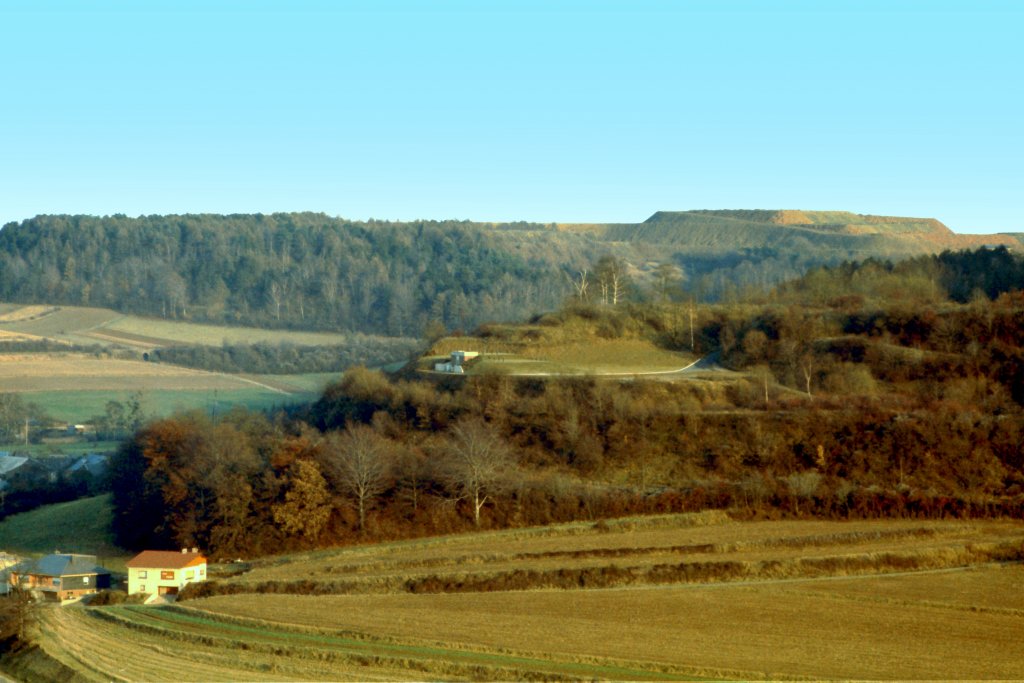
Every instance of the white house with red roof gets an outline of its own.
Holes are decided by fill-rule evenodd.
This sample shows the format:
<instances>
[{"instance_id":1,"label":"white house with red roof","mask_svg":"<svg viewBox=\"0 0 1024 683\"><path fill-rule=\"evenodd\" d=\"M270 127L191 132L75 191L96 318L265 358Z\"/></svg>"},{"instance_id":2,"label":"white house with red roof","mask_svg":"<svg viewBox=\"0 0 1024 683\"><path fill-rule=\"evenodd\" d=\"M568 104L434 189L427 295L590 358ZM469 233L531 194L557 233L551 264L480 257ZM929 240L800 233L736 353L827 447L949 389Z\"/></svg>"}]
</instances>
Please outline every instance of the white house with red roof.
<instances>
[{"instance_id":1,"label":"white house with red roof","mask_svg":"<svg viewBox=\"0 0 1024 683\"><path fill-rule=\"evenodd\" d=\"M128 595L140 593L159 595L176 595L186 584L205 581L207 573L207 560L195 547L190 550L183 549L179 552L150 550L144 551L127 562L128 576Z\"/></svg>"}]
</instances>

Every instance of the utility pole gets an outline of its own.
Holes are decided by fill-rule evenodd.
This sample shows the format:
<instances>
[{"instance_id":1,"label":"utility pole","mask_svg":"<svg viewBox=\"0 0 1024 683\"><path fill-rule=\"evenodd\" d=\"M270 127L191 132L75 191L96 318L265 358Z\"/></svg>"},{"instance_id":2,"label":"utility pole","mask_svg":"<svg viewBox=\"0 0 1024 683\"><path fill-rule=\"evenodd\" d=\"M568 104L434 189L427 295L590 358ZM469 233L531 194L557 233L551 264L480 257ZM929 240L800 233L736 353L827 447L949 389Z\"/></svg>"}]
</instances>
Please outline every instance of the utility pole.
<instances>
[{"instance_id":1,"label":"utility pole","mask_svg":"<svg viewBox=\"0 0 1024 683\"><path fill-rule=\"evenodd\" d=\"M691 298L689 309L690 337L691 352L695 352L694 331L694 304Z\"/></svg>"}]
</instances>

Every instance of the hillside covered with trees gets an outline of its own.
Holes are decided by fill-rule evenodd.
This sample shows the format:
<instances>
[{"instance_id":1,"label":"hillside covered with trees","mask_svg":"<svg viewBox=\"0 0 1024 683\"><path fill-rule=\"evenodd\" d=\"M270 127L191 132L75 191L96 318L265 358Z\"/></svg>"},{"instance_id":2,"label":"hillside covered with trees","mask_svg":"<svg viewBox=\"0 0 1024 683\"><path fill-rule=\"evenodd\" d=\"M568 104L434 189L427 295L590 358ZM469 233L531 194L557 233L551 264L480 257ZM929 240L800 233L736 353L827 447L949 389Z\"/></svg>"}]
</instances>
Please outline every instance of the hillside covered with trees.
<instances>
[{"instance_id":1,"label":"hillside covered with trees","mask_svg":"<svg viewBox=\"0 0 1024 683\"><path fill-rule=\"evenodd\" d=\"M605 254L621 261L634 282L650 285L669 269L673 283L661 293L708 302L735 298L750 290L763 291L780 282L801 276L811 267L873 257L898 259L976 242L1016 243L1010 236L957 236L937 221L863 216L834 212L717 211L713 212L659 212L643 223L614 225L494 224L463 221L350 221L321 214L120 216L38 216L0 229L0 301L106 307L129 313L173 319L257 326L351 331L409 337L421 335L427 327L468 330L487 320L521 320L539 311L556 309L573 290L571 279ZM633 290L632 300L642 299L649 286Z\"/></svg>"},{"instance_id":2,"label":"hillside covered with trees","mask_svg":"<svg viewBox=\"0 0 1024 683\"><path fill-rule=\"evenodd\" d=\"M374 538L396 538L480 527L497 528L639 513L725 508L754 517L976 517L1024 514L1024 310L1020 260L1003 249L916 259L901 267L883 263L849 264L819 271L779 289L770 302L696 307L693 337L687 308L673 303L639 304L578 301L523 326L488 326L456 341L466 349L502 334L508 344L545 344L544 330L572 330L582 339L640 338L715 358L719 368L668 381L642 378L470 376L444 378L353 369L306 411L274 418L239 411L215 420L190 414L151 423L138 432L116 457L113 478L116 531L125 547L198 545L219 553L266 553ZM802 305L786 299L811 286L843 292L844 282L864 281L862 290ZM891 302L876 297L903 278L902 297Z\"/></svg>"}]
</instances>

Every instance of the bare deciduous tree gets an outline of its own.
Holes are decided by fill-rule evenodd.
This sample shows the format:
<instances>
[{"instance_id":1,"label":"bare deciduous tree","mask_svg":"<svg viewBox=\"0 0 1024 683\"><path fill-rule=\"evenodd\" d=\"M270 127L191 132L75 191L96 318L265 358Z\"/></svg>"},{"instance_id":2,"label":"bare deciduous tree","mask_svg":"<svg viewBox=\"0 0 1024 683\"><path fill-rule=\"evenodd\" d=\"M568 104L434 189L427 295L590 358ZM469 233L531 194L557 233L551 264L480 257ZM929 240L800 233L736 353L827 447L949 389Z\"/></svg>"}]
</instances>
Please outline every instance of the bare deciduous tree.
<instances>
[{"instance_id":1,"label":"bare deciduous tree","mask_svg":"<svg viewBox=\"0 0 1024 683\"><path fill-rule=\"evenodd\" d=\"M459 422L451 429L451 438L445 450L441 466L441 473L445 481L460 498L468 499L473 507L475 525L479 526L481 510L504 479L511 463L510 452L507 444L484 421L473 419Z\"/></svg>"},{"instance_id":2,"label":"bare deciduous tree","mask_svg":"<svg viewBox=\"0 0 1024 683\"><path fill-rule=\"evenodd\" d=\"M588 300L589 296L588 290L589 284L588 280L589 272L585 267L579 271L575 278L569 278L574 290L576 298L581 302L585 302Z\"/></svg>"},{"instance_id":3,"label":"bare deciduous tree","mask_svg":"<svg viewBox=\"0 0 1024 683\"><path fill-rule=\"evenodd\" d=\"M815 495L822 481L822 476L818 471L809 470L807 471L793 473L786 477L785 480L794 499L796 515L800 514L799 500L803 499L810 500Z\"/></svg>"},{"instance_id":4,"label":"bare deciduous tree","mask_svg":"<svg viewBox=\"0 0 1024 683\"><path fill-rule=\"evenodd\" d=\"M799 366L805 381L805 390L808 397L812 397L811 384L815 367L815 358L812 351L808 351L799 357Z\"/></svg>"},{"instance_id":5,"label":"bare deciduous tree","mask_svg":"<svg viewBox=\"0 0 1024 683\"><path fill-rule=\"evenodd\" d=\"M377 497L387 489L392 473L393 448L390 442L371 428L363 425L354 425L341 432L334 432L328 436L328 447L331 465L331 476L347 495L353 499L358 511L360 532L365 530L366 511Z\"/></svg>"},{"instance_id":6,"label":"bare deciduous tree","mask_svg":"<svg viewBox=\"0 0 1024 683\"><path fill-rule=\"evenodd\" d=\"M615 306L624 298L628 284L628 279L625 262L610 255L606 255L601 257L595 267L595 271L601 291L602 304Z\"/></svg>"}]
</instances>

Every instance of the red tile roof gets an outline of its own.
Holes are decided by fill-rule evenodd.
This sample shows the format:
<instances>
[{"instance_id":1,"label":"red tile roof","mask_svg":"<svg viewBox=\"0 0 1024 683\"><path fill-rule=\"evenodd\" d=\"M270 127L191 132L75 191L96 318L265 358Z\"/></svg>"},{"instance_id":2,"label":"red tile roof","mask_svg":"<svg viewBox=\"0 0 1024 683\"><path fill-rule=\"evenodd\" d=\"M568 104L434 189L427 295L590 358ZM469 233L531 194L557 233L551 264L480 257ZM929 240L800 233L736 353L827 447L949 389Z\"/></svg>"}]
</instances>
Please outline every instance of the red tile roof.
<instances>
[{"instance_id":1,"label":"red tile roof","mask_svg":"<svg viewBox=\"0 0 1024 683\"><path fill-rule=\"evenodd\" d=\"M156 569L160 568L173 569L179 569L206 563L207 559L200 553L173 551L164 551L148 550L142 552L127 562L126 566L130 568L149 568Z\"/></svg>"}]
</instances>

